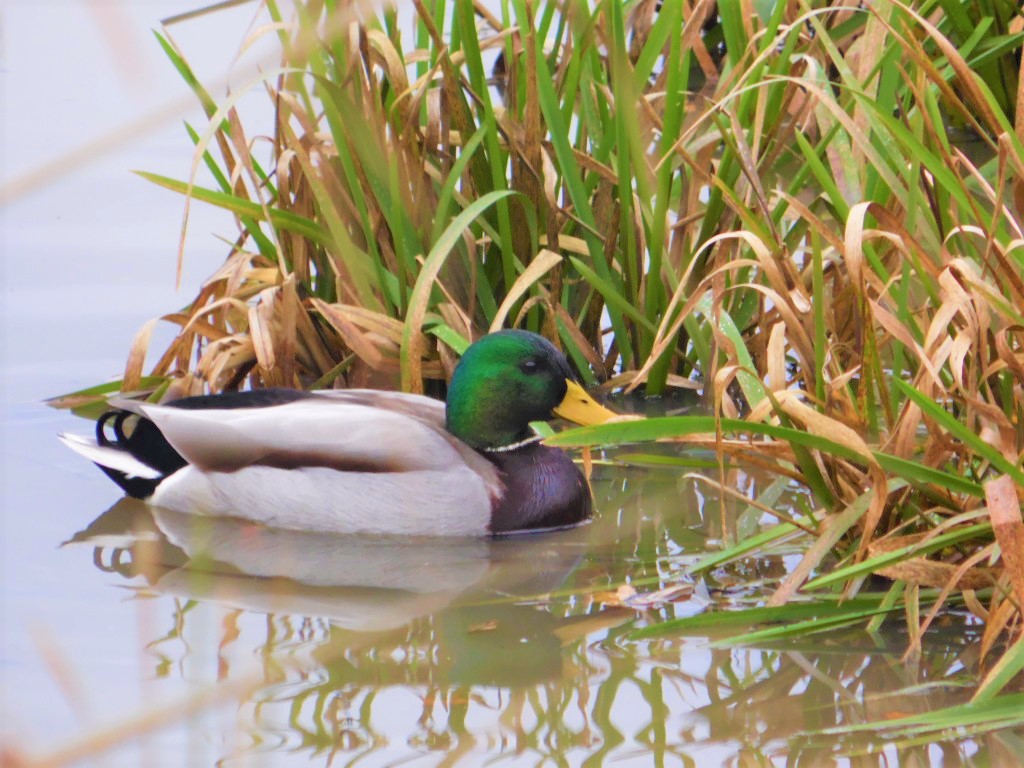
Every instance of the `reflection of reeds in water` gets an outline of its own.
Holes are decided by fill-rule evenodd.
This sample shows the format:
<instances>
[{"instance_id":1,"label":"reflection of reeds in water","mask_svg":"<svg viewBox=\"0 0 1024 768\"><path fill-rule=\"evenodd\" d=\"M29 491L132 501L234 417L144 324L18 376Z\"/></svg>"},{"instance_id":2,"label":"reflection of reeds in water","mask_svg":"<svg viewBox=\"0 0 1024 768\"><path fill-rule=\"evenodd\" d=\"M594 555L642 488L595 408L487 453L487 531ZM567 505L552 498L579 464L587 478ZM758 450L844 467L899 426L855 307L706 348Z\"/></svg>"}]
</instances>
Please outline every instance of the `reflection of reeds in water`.
<instances>
[{"instance_id":1,"label":"reflection of reeds in water","mask_svg":"<svg viewBox=\"0 0 1024 768\"><path fill-rule=\"evenodd\" d=\"M627 577L652 589L677 581L707 535L722 536L717 500L673 475L632 471L611 480L601 471L596 482L602 513L592 525L554 535L509 541L445 543L329 539L148 510L127 501L74 539L94 546L96 563L127 578L140 596L159 597L165 618L148 645L155 675L178 679L201 691L227 690L235 706L219 724L217 755L228 765L285 754L330 759L333 764L388 764L419 756L425 761L472 766L497 750L522 763L610 764L620 760L740 765L789 758L827 764L835 755L868 751L864 764L878 765L889 746L876 735L814 736L820 729L922 711L968 695L948 682L959 666L973 667L974 635L961 626L910 668L898 661L904 639L853 631L757 649L709 648L703 637L632 638L633 628L696 612L700 605L663 603L636 610L622 606L614 590ZM704 579L713 606L746 601L761 582L766 592L786 574L780 558L720 570ZM941 745L948 765L966 764L972 743L950 739ZM419 574L414 584L390 564L395 556ZM900 747L901 758L928 757L927 747ZM726 509L729 520L748 513L733 500ZM373 582L391 574L399 585Z\"/></svg>"}]
</instances>

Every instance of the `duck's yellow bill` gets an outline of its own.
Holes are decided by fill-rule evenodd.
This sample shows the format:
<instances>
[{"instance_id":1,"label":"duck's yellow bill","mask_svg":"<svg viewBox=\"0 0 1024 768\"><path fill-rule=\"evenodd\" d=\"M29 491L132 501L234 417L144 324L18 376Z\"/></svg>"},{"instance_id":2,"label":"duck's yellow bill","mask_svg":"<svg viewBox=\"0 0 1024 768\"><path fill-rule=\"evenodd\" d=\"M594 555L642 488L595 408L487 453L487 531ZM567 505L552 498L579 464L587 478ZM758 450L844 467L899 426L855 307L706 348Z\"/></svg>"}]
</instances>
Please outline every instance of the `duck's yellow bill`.
<instances>
[{"instance_id":1,"label":"duck's yellow bill","mask_svg":"<svg viewBox=\"0 0 1024 768\"><path fill-rule=\"evenodd\" d=\"M614 418L617 414L596 402L580 385L573 381L567 379L567 392L561 403L554 409L554 413L558 416L585 426L600 424Z\"/></svg>"}]
</instances>

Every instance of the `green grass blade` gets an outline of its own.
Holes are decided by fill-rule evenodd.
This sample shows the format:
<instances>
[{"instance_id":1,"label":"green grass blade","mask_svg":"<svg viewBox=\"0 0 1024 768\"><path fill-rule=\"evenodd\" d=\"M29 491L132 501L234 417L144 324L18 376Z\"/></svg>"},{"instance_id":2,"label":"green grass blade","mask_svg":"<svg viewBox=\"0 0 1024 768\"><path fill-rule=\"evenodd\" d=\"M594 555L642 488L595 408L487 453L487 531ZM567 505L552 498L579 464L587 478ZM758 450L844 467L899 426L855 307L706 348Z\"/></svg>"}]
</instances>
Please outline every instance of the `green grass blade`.
<instances>
[{"instance_id":1,"label":"green grass blade","mask_svg":"<svg viewBox=\"0 0 1024 768\"><path fill-rule=\"evenodd\" d=\"M746 608L739 610L714 610L688 617L670 620L634 630L629 633L629 639L634 640L731 630L738 627L748 627L761 624L778 624L787 625L795 621L814 621L847 620L852 615L870 614L880 609L881 598L861 596L841 603L824 600L802 603L793 603L783 606Z\"/></svg>"},{"instance_id":2,"label":"green grass blade","mask_svg":"<svg viewBox=\"0 0 1024 768\"><path fill-rule=\"evenodd\" d=\"M992 701L1024 668L1024 637L1017 640L1002 656L999 660L989 671L972 698L971 703L978 704Z\"/></svg>"},{"instance_id":3,"label":"green grass blade","mask_svg":"<svg viewBox=\"0 0 1024 768\"><path fill-rule=\"evenodd\" d=\"M1006 459L999 450L957 419L950 413L910 385L898 378L894 378L891 383L919 407L925 416L935 421L952 435L962 441L972 452L986 460L1001 472L1010 475L1018 486L1024 486L1024 472L1015 464Z\"/></svg>"},{"instance_id":4,"label":"green grass blade","mask_svg":"<svg viewBox=\"0 0 1024 768\"><path fill-rule=\"evenodd\" d=\"M991 527L989 522L962 527L952 531L938 535L924 542L919 542L866 559L859 563L838 569L831 573L820 576L806 583L803 588L806 591L824 588L872 574L884 568L912 557L923 556L956 544L973 540L990 533Z\"/></svg>"},{"instance_id":5,"label":"green grass blade","mask_svg":"<svg viewBox=\"0 0 1024 768\"><path fill-rule=\"evenodd\" d=\"M194 199L211 204L241 216L246 216L256 220L265 220L264 209L260 204L244 198L197 186L149 172L135 171L137 175L160 186L182 194L190 194ZM305 236L314 242L325 246L330 244L330 237L321 226L310 220L286 210L268 207L270 222L273 226Z\"/></svg>"},{"instance_id":6,"label":"green grass blade","mask_svg":"<svg viewBox=\"0 0 1024 768\"><path fill-rule=\"evenodd\" d=\"M495 203L516 193L510 190L495 190L481 197L469 205L452 221L432 247L424 262L410 297L410 311L403 328L401 347L401 378L403 391L412 391L417 388L415 381L414 366L418 367L421 350L413 349L414 334L420 333L435 278L444 262L454 247L462 238L465 229Z\"/></svg>"}]
</instances>

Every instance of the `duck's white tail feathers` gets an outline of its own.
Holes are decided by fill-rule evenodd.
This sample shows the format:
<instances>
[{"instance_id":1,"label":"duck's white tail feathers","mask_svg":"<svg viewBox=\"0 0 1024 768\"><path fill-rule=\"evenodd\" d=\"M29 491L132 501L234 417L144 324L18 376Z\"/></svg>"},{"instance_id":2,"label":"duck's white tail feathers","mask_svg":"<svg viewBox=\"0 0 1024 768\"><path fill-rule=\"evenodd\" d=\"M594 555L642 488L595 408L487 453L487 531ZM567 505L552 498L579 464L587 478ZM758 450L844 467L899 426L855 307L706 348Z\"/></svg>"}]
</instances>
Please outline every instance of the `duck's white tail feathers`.
<instances>
[{"instance_id":1,"label":"duck's white tail feathers","mask_svg":"<svg viewBox=\"0 0 1024 768\"><path fill-rule=\"evenodd\" d=\"M163 477L162 473L138 460L125 450L110 446L101 446L92 438L73 434L59 433L58 437L63 443L74 451L103 467L123 474L128 478L139 478L147 480L158 480Z\"/></svg>"}]
</instances>

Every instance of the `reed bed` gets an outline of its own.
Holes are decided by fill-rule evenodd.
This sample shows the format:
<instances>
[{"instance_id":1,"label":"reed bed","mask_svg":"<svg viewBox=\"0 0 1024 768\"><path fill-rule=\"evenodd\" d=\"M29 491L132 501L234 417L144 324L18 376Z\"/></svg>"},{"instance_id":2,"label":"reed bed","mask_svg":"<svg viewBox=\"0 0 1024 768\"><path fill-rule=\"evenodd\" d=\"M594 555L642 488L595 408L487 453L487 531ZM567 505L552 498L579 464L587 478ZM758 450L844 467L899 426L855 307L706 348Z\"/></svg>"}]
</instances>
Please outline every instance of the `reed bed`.
<instances>
[{"instance_id":1,"label":"reed bed","mask_svg":"<svg viewBox=\"0 0 1024 768\"><path fill-rule=\"evenodd\" d=\"M387 7L325 0L263 2L267 23L252 34L278 37L282 58L251 86L272 101L276 117L268 132L258 134L237 115L239 93L211 94L198 81L168 27L158 41L203 105L209 123L189 128L196 170L205 166L215 184L141 174L196 203L229 210L237 226L224 264L185 308L161 318L181 329L166 350L147 350L151 325L140 331L120 382L61 399L60 405L89 406L114 389L157 398L245 387L399 386L408 391L436 391L469 341L500 326L527 327L559 341L589 385L659 396L674 387L699 387L708 411L562 432L551 444L598 447L666 440L715 448L723 487L732 462L751 462L805 485L814 501L801 515L709 555L698 571L809 530L803 561L780 584L766 607L783 619L795 596L809 596L837 607L806 633L902 611L911 629L911 655L940 608L954 600L987 624L981 649L988 662L975 701L991 701L1023 667L1024 527L1021 516L1024 385L1024 91L1020 74L1024 19L1012 0L897 2L691 2L416 1L411 23ZM861 592L875 604L834 602ZM658 631L686 631L668 621Z\"/></svg>"}]
</instances>

